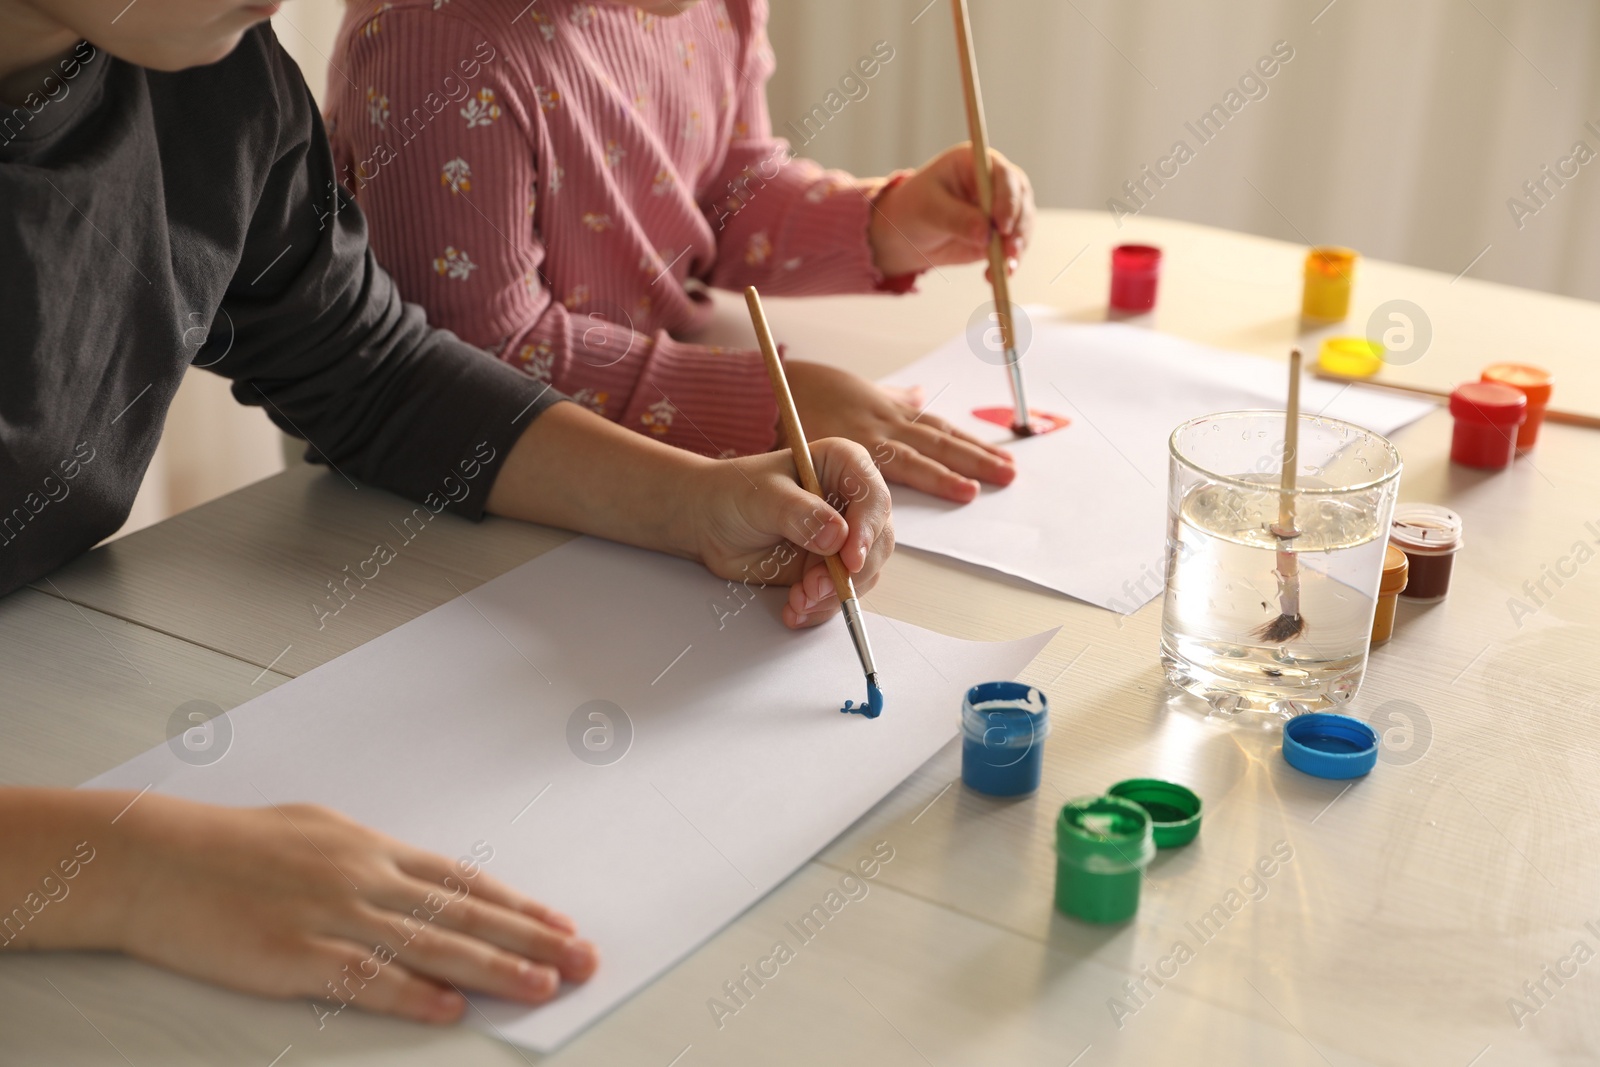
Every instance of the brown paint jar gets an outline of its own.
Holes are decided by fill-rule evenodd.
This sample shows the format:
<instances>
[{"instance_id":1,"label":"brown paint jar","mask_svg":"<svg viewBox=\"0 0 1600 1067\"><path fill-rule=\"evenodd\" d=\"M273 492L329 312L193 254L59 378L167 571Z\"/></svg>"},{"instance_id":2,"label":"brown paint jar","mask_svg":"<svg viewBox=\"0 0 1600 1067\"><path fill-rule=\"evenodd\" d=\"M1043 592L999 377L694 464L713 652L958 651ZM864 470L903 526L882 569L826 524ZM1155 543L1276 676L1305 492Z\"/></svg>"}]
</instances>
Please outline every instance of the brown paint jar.
<instances>
[{"instance_id":1,"label":"brown paint jar","mask_svg":"<svg viewBox=\"0 0 1600 1067\"><path fill-rule=\"evenodd\" d=\"M1404 551L1392 544L1387 545L1374 618L1370 643L1373 647L1391 639L1396 613L1398 596L1408 585L1409 560Z\"/></svg>"},{"instance_id":2,"label":"brown paint jar","mask_svg":"<svg viewBox=\"0 0 1600 1067\"><path fill-rule=\"evenodd\" d=\"M1444 599L1448 592L1455 553L1464 545L1461 516L1439 505L1420 503L1397 504L1392 522L1390 542L1407 556L1408 564L1407 585L1400 594L1415 602L1430 603Z\"/></svg>"}]
</instances>

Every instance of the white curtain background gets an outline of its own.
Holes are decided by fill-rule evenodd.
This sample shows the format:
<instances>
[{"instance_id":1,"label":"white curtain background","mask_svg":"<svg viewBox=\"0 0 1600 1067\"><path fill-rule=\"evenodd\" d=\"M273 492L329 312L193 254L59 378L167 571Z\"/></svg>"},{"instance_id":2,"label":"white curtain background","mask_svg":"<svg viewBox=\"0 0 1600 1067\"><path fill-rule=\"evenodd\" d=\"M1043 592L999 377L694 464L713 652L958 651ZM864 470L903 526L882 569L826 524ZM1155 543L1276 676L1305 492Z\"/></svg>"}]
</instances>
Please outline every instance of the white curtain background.
<instances>
[{"instance_id":1,"label":"white curtain background","mask_svg":"<svg viewBox=\"0 0 1600 1067\"><path fill-rule=\"evenodd\" d=\"M1029 171L1041 206L1103 210L1123 186L1185 138L1196 154L1148 200L1148 213L1295 241L1347 244L1368 255L1457 274L1487 247L1470 276L1600 300L1600 157L1557 186L1547 181L1546 205L1517 225L1505 204L1513 195L1538 208L1521 187L1569 155L1579 139L1600 154L1600 6L1583 0L1030 0L969 0L991 142ZM860 101L848 103L802 151L823 162L867 174L915 164L966 135L948 0L772 0L771 36L780 65L768 95L776 127L800 120L879 39L896 53ZM1295 54L1205 146L1184 127L1219 103L1279 40Z\"/></svg>"},{"instance_id":2,"label":"white curtain background","mask_svg":"<svg viewBox=\"0 0 1600 1067\"><path fill-rule=\"evenodd\" d=\"M1582 165L1573 156L1577 141L1600 153L1600 7L1585 0L1076 0L970 0L991 142L1029 171L1041 206L1105 210L1111 197L1141 211L1300 242L1346 244L1371 257L1591 299L1600 297L1600 158ZM771 0L771 38L780 65L768 92L775 126L814 159L866 175L914 165L966 136L948 0ZM127 532L281 469L281 438L259 411L235 406L221 380L197 370L182 387ZM274 20L278 34L320 99L341 0L294 0ZM882 40L894 55L871 81L840 82ZM1146 178L1181 138L1194 154L1158 187ZM1237 108L1205 144L1188 128L1215 105ZM1294 54L1268 78L1240 83L1280 41ZM1123 182L1143 180L1142 204L1125 193ZM1518 220L1507 205L1513 197L1527 207ZM820 106L828 122L803 123ZM1541 182L1537 201L1523 186Z\"/></svg>"}]
</instances>

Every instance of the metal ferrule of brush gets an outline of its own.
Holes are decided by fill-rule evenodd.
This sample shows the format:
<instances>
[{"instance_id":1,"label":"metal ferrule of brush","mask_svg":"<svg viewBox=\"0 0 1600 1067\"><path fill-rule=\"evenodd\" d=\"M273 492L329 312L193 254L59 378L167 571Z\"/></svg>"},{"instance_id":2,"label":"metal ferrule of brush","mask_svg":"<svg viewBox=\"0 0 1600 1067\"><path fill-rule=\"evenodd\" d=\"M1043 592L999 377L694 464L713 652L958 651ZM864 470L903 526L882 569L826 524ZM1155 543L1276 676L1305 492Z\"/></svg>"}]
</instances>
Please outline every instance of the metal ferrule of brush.
<instances>
[{"instance_id":1,"label":"metal ferrule of brush","mask_svg":"<svg viewBox=\"0 0 1600 1067\"><path fill-rule=\"evenodd\" d=\"M1028 411L1024 385L1019 356L1015 348L1007 348L1005 352L1007 369L1014 401L1014 411L1024 416Z\"/></svg>"},{"instance_id":2,"label":"metal ferrule of brush","mask_svg":"<svg viewBox=\"0 0 1600 1067\"><path fill-rule=\"evenodd\" d=\"M852 597L843 601L842 605L847 626L865 674L870 678L875 678L877 673L870 643L862 619L858 600Z\"/></svg>"}]
</instances>

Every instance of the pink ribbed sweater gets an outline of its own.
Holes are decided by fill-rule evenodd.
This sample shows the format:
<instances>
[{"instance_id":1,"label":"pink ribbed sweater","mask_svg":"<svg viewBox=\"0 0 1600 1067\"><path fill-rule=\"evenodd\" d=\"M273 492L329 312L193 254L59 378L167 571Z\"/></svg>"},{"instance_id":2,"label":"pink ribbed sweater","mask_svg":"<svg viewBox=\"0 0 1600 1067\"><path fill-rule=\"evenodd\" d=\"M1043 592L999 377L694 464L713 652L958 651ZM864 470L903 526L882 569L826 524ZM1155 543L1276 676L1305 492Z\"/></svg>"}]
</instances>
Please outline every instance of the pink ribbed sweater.
<instances>
[{"instance_id":1,"label":"pink ribbed sweater","mask_svg":"<svg viewBox=\"0 0 1600 1067\"><path fill-rule=\"evenodd\" d=\"M785 141L772 135L763 90L775 64L765 37L765 0L709 0L676 17L658 18L621 4L541 0L368 0L348 7L330 70L329 126L341 178L370 220L371 246L407 298L426 307L430 319L626 426L703 454L722 456L766 451L775 441L776 409L758 352L690 345L674 339L703 325L711 313L705 286L737 289L753 284L772 294L817 294L906 288L901 278L886 282L872 264L866 231L876 187L790 155Z\"/></svg>"}]
</instances>

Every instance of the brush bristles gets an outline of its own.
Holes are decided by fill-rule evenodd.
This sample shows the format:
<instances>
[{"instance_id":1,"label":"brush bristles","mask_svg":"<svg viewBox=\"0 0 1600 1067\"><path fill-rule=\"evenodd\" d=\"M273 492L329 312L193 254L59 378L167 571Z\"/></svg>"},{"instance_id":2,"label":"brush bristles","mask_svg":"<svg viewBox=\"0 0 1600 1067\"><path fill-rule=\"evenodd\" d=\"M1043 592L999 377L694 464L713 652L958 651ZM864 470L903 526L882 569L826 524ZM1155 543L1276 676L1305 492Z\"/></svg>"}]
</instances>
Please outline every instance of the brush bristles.
<instances>
[{"instance_id":1,"label":"brush bristles","mask_svg":"<svg viewBox=\"0 0 1600 1067\"><path fill-rule=\"evenodd\" d=\"M1282 614L1253 631L1253 636L1262 641L1276 644L1285 642L1302 635L1307 628L1303 616Z\"/></svg>"}]
</instances>

